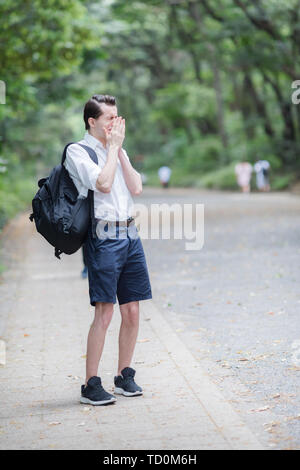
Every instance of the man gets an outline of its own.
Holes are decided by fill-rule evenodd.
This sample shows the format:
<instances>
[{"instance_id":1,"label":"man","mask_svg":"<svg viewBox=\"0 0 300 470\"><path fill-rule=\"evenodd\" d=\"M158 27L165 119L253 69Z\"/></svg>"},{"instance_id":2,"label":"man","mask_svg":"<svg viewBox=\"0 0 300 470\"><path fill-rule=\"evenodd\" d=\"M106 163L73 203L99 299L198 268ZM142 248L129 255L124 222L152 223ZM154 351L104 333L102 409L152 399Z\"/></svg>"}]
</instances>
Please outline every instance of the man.
<instances>
[{"instance_id":1,"label":"man","mask_svg":"<svg viewBox=\"0 0 300 470\"><path fill-rule=\"evenodd\" d=\"M168 187L170 178L172 171L169 167L165 166L161 166L158 171L158 175L160 180L160 182L163 188L167 188Z\"/></svg>"},{"instance_id":2,"label":"man","mask_svg":"<svg viewBox=\"0 0 300 470\"><path fill-rule=\"evenodd\" d=\"M65 165L78 190L79 197L86 196L89 189L94 191L94 213L97 224L97 236L93 235L91 226L85 244L85 254L88 270L89 289L91 305L95 306L95 316L88 335L86 365L86 382L81 388L81 403L96 405L105 405L116 401L116 397L105 391L98 375L98 368L104 345L106 333L112 317L114 304L118 298L122 320L119 335L119 358L117 376L114 377L115 393L131 396L142 395L142 389L134 382L135 370L130 366L137 338L139 323L139 301L152 298L150 282L143 247L132 217L133 209L132 195L139 195L142 190L141 176L132 166L126 152L122 147L125 136L125 119L118 115L115 97L106 95L95 95L85 104L84 113L85 127L87 131L81 143L94 149L98 158L98 165L93 162L84 148L77 144L70 145L67 150Z\"/></svg>"},{"instance_id":3,"label":"man","mask_svg":"<svg viewBox=\"0 0 300 470\"><path fill-rule=\"evenodd\" d=\"M270 191L269 176L270 167L270 163L266 160L260 160L255 163L254 168L254 169L256 173L256 184L259 191L263 191L266 192Z\"/></svg>"}]
</instances>

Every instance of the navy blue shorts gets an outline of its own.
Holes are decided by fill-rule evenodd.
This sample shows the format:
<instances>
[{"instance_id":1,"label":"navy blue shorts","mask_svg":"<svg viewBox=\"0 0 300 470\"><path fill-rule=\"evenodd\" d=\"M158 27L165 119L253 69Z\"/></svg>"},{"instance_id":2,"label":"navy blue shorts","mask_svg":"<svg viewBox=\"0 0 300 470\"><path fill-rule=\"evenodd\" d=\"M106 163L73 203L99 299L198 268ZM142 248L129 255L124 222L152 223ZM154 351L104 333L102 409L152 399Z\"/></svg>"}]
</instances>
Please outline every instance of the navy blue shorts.
<instances>
[{"instance_id":1,"label":"navy blue shorts","mask_svg":"<svg viewBox=\"0 0 300 470\"><path fill-rule=\"evenodd\" d=\"M84 248L88 272L90 302L93 307L97 302L103 302L116 303L116 296L120 305L133 301L140 301L152 298L151 286L143 247L136 227L133 223L128 227L114 228L114 233L113 238L109 237L105 238L93 238L90 229Z\"/></svg>"}]
</instances>

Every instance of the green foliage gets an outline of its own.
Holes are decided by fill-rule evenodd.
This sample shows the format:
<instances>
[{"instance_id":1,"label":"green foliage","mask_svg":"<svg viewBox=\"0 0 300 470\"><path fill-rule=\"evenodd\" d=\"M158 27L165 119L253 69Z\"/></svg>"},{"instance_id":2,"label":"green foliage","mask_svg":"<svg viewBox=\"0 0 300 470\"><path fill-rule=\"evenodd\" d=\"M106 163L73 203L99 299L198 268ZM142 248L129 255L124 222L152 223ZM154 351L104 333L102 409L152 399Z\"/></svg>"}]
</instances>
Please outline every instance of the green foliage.
<instances>
[{"instance_id":1,"label":"green foliage","mask_svg":"<svg viewBox=\"0 0 300 470\"><path fill-rule=\"evenodd\" d=\"M29 205L37 189L36 181L32 178L26 177L23 179L10 180L6 179L5 182L0 175L0 230L8 220L14 216L20 211L26 209Z\"/></svg>"},{"instance_id":2,"label":"green foliage","mask_svg":"<svg viewBox=\"0 0 300 470\"><path fill-rule=\"evenodd\" d=\"M228 166L212 172L208 173L202 177L198 180L196 186L200 188L218 189L225 190L232 190L237 189L236 177L234 170L234 163Z\"/></svg>"},{"instance_id":3,"label":"green foliage","mask_svg":"<svg viewBox=\"0 0 300 470\"><path fill-rule=\"evenodd\" d=\"M289 174L279 175L281 174L276 174L271 180L272 189L276 191L276 190L279 191L289 189L295 181L295 174L287 173Z\"/></svg>"},{"instance_id":4,"label":"green foliage","mask_svg":"<svg viewBox=\"0 0 300 470\"><path fill-rule=\"evenodd\" d=\"M119 113L126 118L126 137L124 145L135 167L148 175L148 183L158 184L157 171L162 164L172 167L171 184L222 189L237 189L233 167L239 160L253 162L262 158L269 160L272 170L271 184L274 189L287 188L300 174L300 106L291 103L292 82L300 77L300 66L297 60L300 50L300 21L298 0L247 2L236 0L210 0L205 2L148 0L143 2L135 0L48 0L21 1L3 0L1 4L0 29L1 79L6 83L6 105L0 105L0 157L9 161L7 173L0 175L0 225L35 195L30 182L33 175L44 176L60 160L62 149L67 142L79 140L84 132L82 113L84 103L93 93L107 93L117 96Z\"/></svg>"}]
</instances>

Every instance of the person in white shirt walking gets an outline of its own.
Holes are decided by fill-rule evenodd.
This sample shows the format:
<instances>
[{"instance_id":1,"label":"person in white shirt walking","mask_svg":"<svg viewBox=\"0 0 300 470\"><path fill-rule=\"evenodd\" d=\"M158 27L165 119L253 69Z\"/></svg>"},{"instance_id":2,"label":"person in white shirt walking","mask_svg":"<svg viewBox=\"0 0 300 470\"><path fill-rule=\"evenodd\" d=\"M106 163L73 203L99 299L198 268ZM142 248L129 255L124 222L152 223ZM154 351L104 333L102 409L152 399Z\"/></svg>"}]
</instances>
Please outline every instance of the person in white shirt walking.
<instances>
[{"instance_id":1,"label":"person in white shirt walking","mask_svg":"<svg viewBox=\"0 0 300 470\"><path fill-rule=\"evenodd\" d=\"M125 119L119 116L115 98L108 95L94 95L84 106L84 121L87 132L80 143L90 147L97 153L98 165L91 160L85 149L76 143L68 146L65 165L78 191L80 197L86 197L89 189L93 191L94 199L94 216L97 224L96 229L97 237L90 228L85 244L85 255L87 264L90 299L91 305L95 306L95 316L88 335L85 384L81 388L81 403L96 405L103 405L115 402L117 397L106 392L98 375L98 368L104 345L106 333L113 314L114 304L118 298L122 320L119 335L119 358L117 374L114 378L115 393L127 396L142 395L142 389L134 382L135 370L130 366L134 351L139 327L139 301L153 298L145 256L140 238L134 223L132 195L139 195L142 190L141 176L132 166L125 150L122 146L125 136Z\"/></svg>"},{"instance_id":2,"label":"person in white shirt walking","mask_svg":"<svg viewBox=\"0 0 300 470\"><path fill-rule=\"evenodd\" d=\"M167 188L169 186L169 182L172 171L169 167L165 166L163 166L159 168L158 173L159 179L161 184L163 188Z\"/></svg>"},{"instance_id":3,"label":"person in white shirt walking","mask_svg":"<svg viewBox=\"0 0 300 470\"><path fill-rule=\"evenodd\" d=\"M235 167L235 172L237 180L238 185L241 187L243 193L249 193L251 190L250 182L251 180L252 170L252 166L249 162L244 161L240 163L238 163Z\"/></svg>"},{"instance_id":4,"label":"person in white shirt walking","mask_svg":"<svg viewBox=\"0 0 300 470\"><path fill-rule=\"evenodd\" d=\"M256 181L257 189L260 191L266 192L270 191L269 175L270 167L270 163L266 160L260 160L255 163L254 168L254 169L256 173Z\"/></svg>"}]
</instances>

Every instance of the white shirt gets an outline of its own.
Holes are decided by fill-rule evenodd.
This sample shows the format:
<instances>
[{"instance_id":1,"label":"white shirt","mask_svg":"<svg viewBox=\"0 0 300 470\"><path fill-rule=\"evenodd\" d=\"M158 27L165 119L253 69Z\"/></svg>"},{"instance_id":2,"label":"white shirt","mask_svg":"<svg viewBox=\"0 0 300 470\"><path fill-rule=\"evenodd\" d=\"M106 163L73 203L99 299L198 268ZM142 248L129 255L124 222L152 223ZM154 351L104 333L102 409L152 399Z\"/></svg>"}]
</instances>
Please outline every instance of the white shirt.
<instances>
[{"instance_id":1,"label":"white shirt","mask_svg":"<svg viewBox=\"0 0 300 470\"><path fill-rule=\"evenodd\" d=\"M86 132L83 139L79 143L90 147L96 152L98 159L98 165L93 162L85 149L76 143L73 144L68 147L64 164L78 191L78 197L87 197L89 188L94 191L94 208L95 218L111 221L120 220L124 220L133 215L133 201L125 181L121 164L118 158L116 172L110 193L103 193L96 188L96 182L101 170L106 163L108 150L102 144L98 139ZM130 159L123 147L122 150L128 160Z\"/></svg>"},{"instance_id":2,"label":"white shirt","mask_svg":"<svg viewBox=\"0 0 300 470\"><path fill-rule=\"evenodd\" d=\"M163 182L167 183L169 180L172 172L170 168L166 166L164 166L159 168L158 173L160 181Z\"/></svg>"},{"instance_id":3,"label":"white shirt","mask_svg":"<svg viewBox=\"0 0 300 470\"><path fill-rule=\"evenodd\" d=\"M255 172L258 173L262 171L264 170L262 169L268 170L270 167L270 165L268 161L264 160L260 160L256 162L254 166Z\"/></svg>"}]
</instances>

